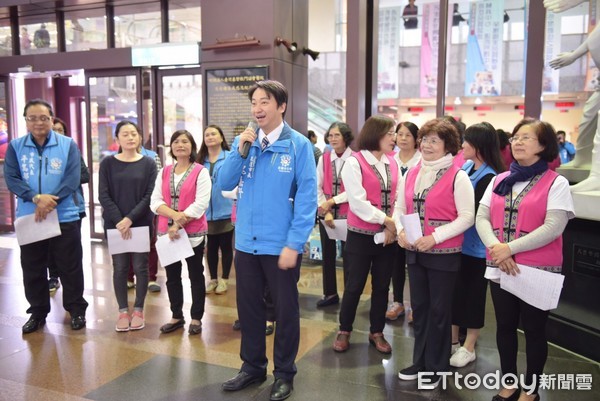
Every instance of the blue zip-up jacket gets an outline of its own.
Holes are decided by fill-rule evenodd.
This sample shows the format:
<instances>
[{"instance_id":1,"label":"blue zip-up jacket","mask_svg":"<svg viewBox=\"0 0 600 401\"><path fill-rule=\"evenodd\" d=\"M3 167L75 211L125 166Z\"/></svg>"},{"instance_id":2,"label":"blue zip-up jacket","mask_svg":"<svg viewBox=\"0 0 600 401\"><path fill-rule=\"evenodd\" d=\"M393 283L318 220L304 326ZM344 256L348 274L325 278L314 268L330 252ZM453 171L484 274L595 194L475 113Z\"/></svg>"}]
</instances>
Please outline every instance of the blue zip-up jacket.
<instances>
[{"instance_id":1,"label":"blue zip-up jacket","mask_svg":"<svg viewBox=\"0 0 600 401\"><path fill-rule=\"evenodd\" d=\"M301 253L310 233L314 226L317 201L317 181L312 144L307 138L284 123L284 128L278 140L262 152L257 138L251 146L247 159L243 159L237 150L239 137L234 140L232 149L220 171L217 183L219 190L233 190L239 183L238 194L235 245L237 250L255 255L280 255L282 250L286 246Z\"/></svg>"},{"instance_id":2,"label":"blue zip-up jacket","mask_svg":"<svg viewBox=\"0 0 600 401\"><path fill-rule=\"evenodd\" d=\"M230 219L233 205L233 199L228 199L223 197L220 190L216 187L216 183L219 172L225 161L227 156L231 151L222 150L219 155L214 165L211 177L212 187L210 203L205 213L208 221L212 221ZM210 162L207 157L204 161L204 167L210 171Z\"/></svg>"},{"instance_id":3,"label":"blue zip-up jacket","mask_svg":"<svg viewBox=\"0 0 600 401\"><path fill-rule=\"evenodd\" d=\"M469 256L486 259L486 249L478 234L474 224L464 234L464 239L462 249L462 253ZM474 173L471 175L470 173L474 166L473 161L469 160L463 165L462 169L466 171L468 174L474 189L476 189L478 182L484 177L489 174L496 175L498 174L489 166L485 163ZM477 204L481 199L476 199Z\"/></svg>"},{"instance_id":4,"label":"blue zip-up jacket","mask_svg":"<svg viewBox=\"0 0 600 401\"><path fill-rule=\"evenodd\" d=\"M57 208L59 222L72 222L80 219L79 212L78 198L76 192L80 186L80 180L81 168L79 151L74 141L70 138L50 131L45 144L38 149L31 134L12 140L6 154L4 170L6 182L9 190L17 196L17 217L34 214L36 206L32 201L33 197L38 194L51 194L59 197Z\"/></svg>"}]
</instances>

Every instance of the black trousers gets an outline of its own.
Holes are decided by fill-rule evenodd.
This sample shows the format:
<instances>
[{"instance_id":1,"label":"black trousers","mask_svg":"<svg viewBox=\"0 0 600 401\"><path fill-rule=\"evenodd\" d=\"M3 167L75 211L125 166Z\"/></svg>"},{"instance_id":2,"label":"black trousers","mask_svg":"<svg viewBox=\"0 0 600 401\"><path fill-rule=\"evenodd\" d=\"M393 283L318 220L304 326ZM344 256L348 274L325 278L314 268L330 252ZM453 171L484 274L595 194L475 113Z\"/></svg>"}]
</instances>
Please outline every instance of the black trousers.
<instances>
[{"instance_id":1,"label":"black trousers","mask_svg":"<svg viewBox=\"0 0 600 401\"><path fill-rule=\"evenodd\" d=\"M80 227L82 221L78 220L73 222L60 223L61 235L57 237L52 238L21 246L21 262L23 273L23 280L26 298L31 306L26 311L36 318L45 318L50 311L50 303L47 276L47 264L50 259L55 261L63 288L63 307L73 316L84 316L88 305L83 297L84 285L84 278L82 266L82 251Z\"/></svg>"},{"instance_id":2,"label":"black trousers","mask_svg":"<svg viewBox=\"0 0 600 401\"><path fill-rule=\"evenodd\" d=\"M323 264L322 262L323 285L323 293L325 296L329 296L337 294L336 257L337 257L336 240L329 239L326 231L322 223L319 222L319 228L322 248ZM345 252L345 242L342 241L342 252L344 272L344 284L346 283L347 271Z\"/></svg>"},{"instance_id":3,"label":"black trousers","mask_svg":"<svg viewBox=\"0 0 600 401\"><path fill-rule=\"evenodd\" d=\"M265 286L268 286L275 309L275 319L277 323L274 341L274 375L276 379L280 378L292 381L297 371L295 361L298 352L300 336L300 316L297 283L299 279L302 255L298 256L296 267L288 270L279 269L277 265L279 255L255 255L236 250L235 254L237 303L242 335L240 356L243 362L241 370L249 374L259 376L266 374L268 361L266 355L265 321L267 320L267 308L265 300Z\"/></svg>"},{"instance_id":4,"label":"black trousers","mask_svg":"<svg viewBox=\"0 0 600 401\"><path fill-rule=\"evenodd\" d=\"M546 335L546 324L548 319L549 311L544 311L530 305L508 292L500 288L498 283L490 282L491 293L495 311L497 326L496 340L503 374L517 374L517 363L518 341L517 329L520 319L525 333L526 345L526 359L527 365L525 381L528 386L534 382L533 375L536 375L536 384L534 393L537 393L540 379L547 358L548 350Z\"/></svg>"},{"instance_id":5,"label":"black trousers","mask_svg":"<svg viewBox=\"0 0 600 401\"><path fill-rule=\"evenodd\" d=\"M405 249L401 247L396 243L392 245L396 248L394 266L392 272L393 300L394 302L403 303L404 301L404 289L406 278L406 253Z\"/></svg>"},{"instance_id":6,"label":"black trousers","mask_svg":"<svg viewBox=\"0 0 600 401\"><path fill-rule=\"evenodd\" d=\"M201 320L203 316L205 308L205 284L203 260L204 245L203 243L193 248L195 254L185 259L188 269L188 273L191 284L192 304L190 312L192 319ZM165 267L167 278L166 285L170 303L170 307L173 319L183 319L183 303L184 305L182 280L181 276L182 270L182 262L177 262Z\"/></svg>"},{"instance_id":7,"label":"black trousers","mask_svg":"<svg viewBox=\"0 0 600 401\"><path fill-rule=\"evenodd\" d=\"M211 234L207 235L207 262L211 279L218 279L218 273L219 249L221 249L222 265L222 278L228 280L231 269L233 258L233 242L232 242L234 230L230 230L230 231L218 234Z\"/></svg>"},{"instance_id":8,"label":"black trousers","mask_svg":"<svg viewBox=\"0 0 600 401\"><path fill-rule=\"evenodd\" d=\"M372 235L360 234L352 231L348 231L346 247L346 252L348 271L347 281L339 316L340 324L340 330L352 332L357 308L369 274L371 272L371 282L372 286L370 315L370 333L382 332L385 326L385 317L389 288L393 266L395 248L393 244L385 246L379 244L375 244Z\"/></svg>"},{"instance_id":9,"label":"black trousers","mask_svg":"<svg viewBox=\"0 0 600 401\"><path fill-rule=\"evenodd\" d=\"M413 364L429 372L445 372L449 370L450 347L451 341L451 311L454 287L460 261L460 254L436 255L426 255L418 253L415 257L409 258L408 266L411 303L414 319L413 324L415 340L413 355ZM452 270L441 270L446 268L452 268Z\"/></svg>"}]
</instances>

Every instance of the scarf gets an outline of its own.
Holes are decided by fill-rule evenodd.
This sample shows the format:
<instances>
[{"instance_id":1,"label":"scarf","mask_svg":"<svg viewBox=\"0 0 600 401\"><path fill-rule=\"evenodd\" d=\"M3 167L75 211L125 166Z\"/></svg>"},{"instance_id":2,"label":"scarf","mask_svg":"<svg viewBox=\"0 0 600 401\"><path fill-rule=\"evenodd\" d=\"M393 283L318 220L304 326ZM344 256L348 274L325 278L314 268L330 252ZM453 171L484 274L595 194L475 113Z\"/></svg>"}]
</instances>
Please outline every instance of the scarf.
<instances>
[{"instance_id":1,"label":"scarf","mask_svg":"<svg viewBox=\"0 0 600 401\"><path fill-rule=\"evenodd\" d=\"M506 196L511 191L514 184L520 182L530 181L535 176L548 170L548 162L540 159L537 162L530 166L521 166L515 161L512 162L510 166L510 173L503 181L498 184L494 190L494 193L501 196Z\"/></svg>"},{"instance_id":2,"label":"scarf","mask_svg":"<svg viewBox=\"0 0 600 401\"><path fill-rule=\"evenodd\" d=\"M454 157L449 153L439 159L434 161L427 161L421 158L421 168L417 177L415 185L415 194L420 194L426 189L430 187L434 182L436 178L438 171L445 168L452 166Z\"/></svg>"}]
</instances>

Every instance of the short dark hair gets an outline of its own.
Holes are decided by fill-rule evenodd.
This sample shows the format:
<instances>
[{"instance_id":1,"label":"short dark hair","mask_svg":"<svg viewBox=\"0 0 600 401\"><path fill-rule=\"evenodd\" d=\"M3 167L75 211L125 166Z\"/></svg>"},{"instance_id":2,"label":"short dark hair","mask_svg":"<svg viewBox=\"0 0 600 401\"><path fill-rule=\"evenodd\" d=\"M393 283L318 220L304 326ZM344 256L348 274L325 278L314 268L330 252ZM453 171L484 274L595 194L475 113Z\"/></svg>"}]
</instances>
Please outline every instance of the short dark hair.
<instances>
[{"instance_id":1,"label":"short dark hair","mask_svg":"<svg viewBox=\"0 0 600 401\"><path fill-rule=\"evenodd\" d=\"M357 146L358 150L379 151L380 149L380 141L388 132L394 128L395 124L393 119L384 115L376 115L368 118L359 133Z\"/></svg>"},{"instance_id":2,"label":"short dark hair","mask_svg":"<svg viewBox=\"0 0 600 401\"><path fill-rule=\"evenodd\" d=\"M174 159L176 159L172 151L172 145L175 140L182 135L186 136L192 145L192 150L189 159L192 163L196 161L198 157L197 156L197 146L195 141L192 135L189 131L185 130L176 130L172 135L170 141L170 146L169 155Z\"/></svg>"},{"instance_id":3,"label":"short dark hair","mask_svg":"<svg viewBox=\"0 0 600 401\"><path fill-rule=\"evenodd\" d=\"M464 141L471 145L475 150L477 157L493 169L497 173L505 171L506 167L502 158L500 151L498 135L497 135L493 126L486 122L471 125L465 130Z\"/></svg>"},{"instance_id":4,"label":"short dark hair","mask_svg":"<svg viewBox=\"0 0 600 401\"><path fill-rule=\"evenodd\" d=\"M337 127L340 132L341 133L344 140L346 148L347 147L349 147L354 138L352 131L352 130L349 125L345 123L340 121L336 121L330 125L326 133L325 138L326 140L329 133L332 129ZM327 142L328 144L328 139Z\"/></svg>"},{"instance_id":5,"label":"short dark hair","mask_svg":"<svg viewBox=\"0 0 600 401\"><path fill-rule=\"evenodd\" d=\"M496 132L497 135L499 140L499 145L500 149L503 149L510 144L509 139L509 134L505 131L502 129L497 129Z\"/></svg>"},{"instance_id":6,"label":"short dark hair","mask_svg":"<svg viewBox=\"0 0 600 401\"><path fill-rule=\"evenodd\" d=\"M46 101L42 99L36 98L38 99L29 100L26 104L24 108L23 116L26 117L27 110L31 107L34 106L38 105L45 106L48 110L51 117L54 117L52 106Z\"/></svg>"},{"instance_id":7,"label":"short dark hair","mask_svg":"<svg viewBox=\"0 0 600 401\"><path fill-rule=\"evenodd\" d=\"M407 128L413 137L415 142L415 149L419 147L417 141L419 129L417 125L411 122L407 121L404 122L400 122L396 127L395 133L396 132L397 134L402 126L403 126Z\"/></svg>"},{"instance_id":8,"label":"short dark hair","mask_svg":"<svg viewBox=\"0 0 600 401\"><path fill-rule=\"evenodd\" d=\"M420 129L418 135L419 142L425 136L432 134L437 134L443 141L445 150L455 156L461 148L461 138L458 129L446 118L439 118L433 119L425 123Z\"/></svg>"},{"instance_id":9,"label":"short dark hair","mask_svg":"<svg viewBox=\"0 0 600 401\"><path fill-rule=\"evenodd\" d=\"M253 93L258 89L263 89L267 94L269 98L273 96L276 101L278 107L286 103L286 107L282 115L284 117L287 110L288 96L288 92L284 85L278 81L272 80L266 80L262 81L258 81L249 89L248 94L249 100L252 101Z\"/></svg>"},{"instance_id":10,"label":"short dark hair","mask_svg":"<svg viewBox=\"0 0 600 401\"><path fill-rule=\"evenodd\" d=\"M58 124L62 125L64 134L65 136L70 137L67 126L64 120L61 119L57 117L54 117L53 122L53 126L54 124Z\"/></svg>"},{"instance_id":11,"label":"short dark hair","mask_svg":"<svg viewBox=\"0 0 600 401\"><path fill-rule=\"evenodd\" d=\"M221 150L230 150L230 148L225 137L222 129L218 125L210 124L203 130L203 135L207 128L212 128L216 129L219 133L222 139L221 146ZM204 165L204 162L208 156L208 149L203 139L201 144L200 149L197 156L197 162Z\"/></svg>"},{"instance_id":12,"label":"short dark hair","mask_svg":"<svg viewBox=\"0 0 600 401\"><path fill-rule=\"evenodd\" d=\"M310 138L316 137L316 135L314 131L313 130L309 130L308 129L307 134L308 139L312 139Z\"/></svg>"},{"instance_id":13,"label":"short dark hair","mask_svg":"<svg viewBox=\"0 0 600 401\"><path fill-rule=\"evenodd\" d=\"M461 121L456 120L453 116L449 115L446 115L442 117L443 119L449 122L456 128L462 142L465 130L466 130L466 125Z\"/></svg>"},{"instance_id":14,"label":"short dark hair","mask_svg":"<svg viewBox=\"0 0 600 401\"><path fill-rule=\"evenodd\" d=\"M552 162L558 157L559 151L558 141L556 139L556 133L553 127L550 123L527 117L521 120L515 127L512 134L514 136L522 126L531 126L537 137L538 142L545 148L537 154L541 159L547 162Z\"/></svg>"},{"instance_id":15,"label":"short dark hair","mask_svg":"<svg viewBox=\"0 0 600 401\"><path fill-rule=\"evenodd\" d=\"M566 138L566 134L564 130L560 130L556 131L556 136L560 135L564 135Z\"/></svg>"}]
</instances>

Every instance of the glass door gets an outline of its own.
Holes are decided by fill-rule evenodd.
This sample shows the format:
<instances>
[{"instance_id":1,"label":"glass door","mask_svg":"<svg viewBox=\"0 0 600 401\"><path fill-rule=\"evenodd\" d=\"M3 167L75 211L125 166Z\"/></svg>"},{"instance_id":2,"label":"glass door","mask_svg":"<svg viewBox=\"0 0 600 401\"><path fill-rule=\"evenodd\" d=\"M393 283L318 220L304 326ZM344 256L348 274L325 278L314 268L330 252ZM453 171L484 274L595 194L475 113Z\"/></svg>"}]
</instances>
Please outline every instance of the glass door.
<instances>
[{"instance_id":1,"label":"glass door","mask_svg":"<svg viewBox=\"0 0 600 401\"><path fill-rule=\"evenodd\" d=\"M87 139L88 165L90 172L90 194L89 199L90 221L90 237L95 238L104 238L104 234L102 218L102 210L98 200L98 175L100 162L106 157L117 153L119 147L114 140L114 129L121 120L130 120L137 124L144 133L144 122L141 116L141 107L142 89L140 84L141 80L141 71L137 69L126 69L128 70L100 71L86 71L86 95L88 107L87 111Z\"/></svg>"},{"instance_id":2,"label":"glass door","mask_svg":"<svg viewBox=\"0 0 600 401\"><path fill-rule=\"evenodd\" d=\"M177 130L186 129L194 136L198 150L202 142L203 132L203 111L202 94L203 88L201 70L199 66L193 68L157 70L157 78L158 128L158 145L164 165L171 164L172 160L168 155L171 135Z\"/></svg>"},{"instance_id":3,"label":"glass door","mask_svg":"<svg viewBox=\"0 0 600 401\"><path fill-rule=\"evenodd\" d=\"M9 126L7 94L8 86L8 78L4 77L0 77L0 231L4 232L9 231L14 231L14 219L15 215L14 208L14 197L7 188L4 176L4 158L9 142L12 137L9 133L8 125Z\"/></svg>"}]
</instances>

